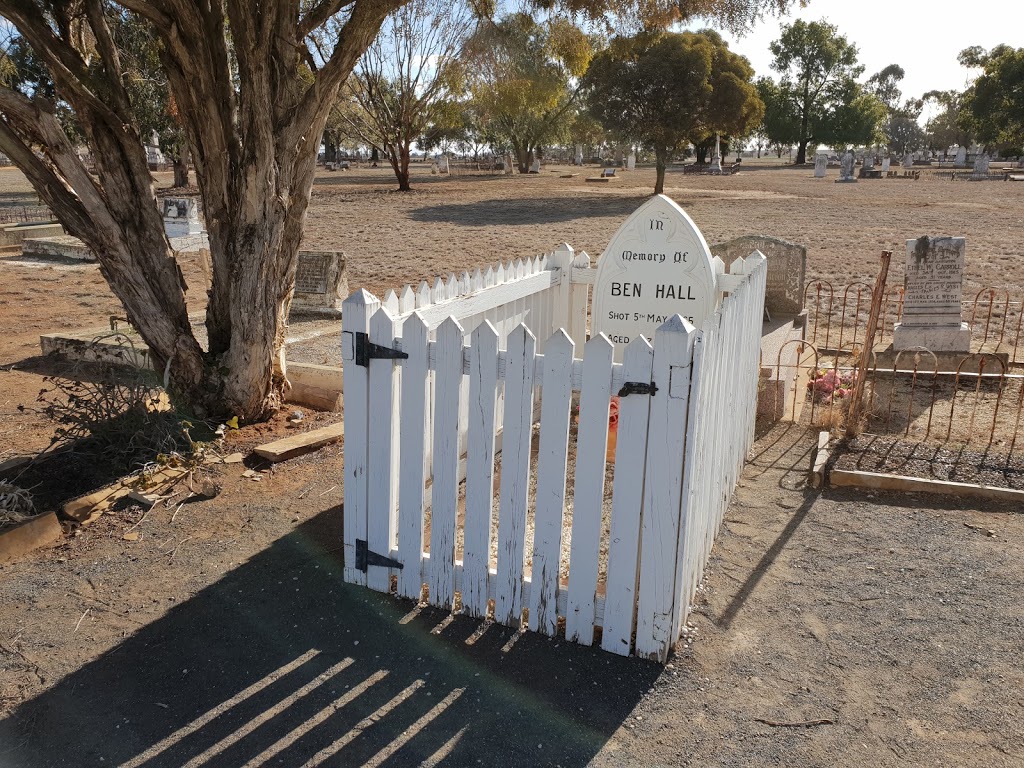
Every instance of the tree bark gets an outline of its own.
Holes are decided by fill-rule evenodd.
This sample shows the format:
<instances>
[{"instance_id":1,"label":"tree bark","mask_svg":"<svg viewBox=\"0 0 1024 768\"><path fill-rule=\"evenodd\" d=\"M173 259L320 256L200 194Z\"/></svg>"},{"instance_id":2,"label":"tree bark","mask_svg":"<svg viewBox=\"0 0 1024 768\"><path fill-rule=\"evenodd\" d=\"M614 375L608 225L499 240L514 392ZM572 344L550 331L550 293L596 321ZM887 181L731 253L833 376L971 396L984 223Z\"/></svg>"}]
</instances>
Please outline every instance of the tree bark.
<instances>
[{"instance_id":1,"label":"tree bark","mask_svg":"<svg viewBox=\"0 0 1024 768\"><path fill-rule=\"evenodd\" d=\"M654 194L656 195L664 193L664 184L668 160L668 151L661 147L656 147L656 180Z\"/></svg>"},{"instance_id":2,"label":"tree bark","mask_svg":"<svg viewBox=\"0 0 1024 768\"><path fill-rule=\"evenodd\" d=\"M801 139L800 144L799 142L797 155L795 163L799 165L806 163L806 151L809 141L808 139Z\"/></svg>"},{"instance_id":3,"label":"tree bark","mask_svg":"<svg viewBox=\"0 0 1024 768\"><path fill-rule=\"evenodd\" d=\"M118 55L101 12L89 12L87 20L96 41L96 53L87 64L78 46L80 20L68 21L65 8L36 0L0 0L0 14L17 28L50 71L62 99L71 105L96 163L96 178L90 176L58 123L53 105L0 86L0 149L11 156L68 231L82 239L98 256L100 270L171 383L172 396L210 419L236 415L245 423L266 418L280 405L286 386L284 340L297 260L321 136L335 96L387 16L402 0L356 0L348 5L347 19L337 32L334 51L310 77L304 37L343 7L341 1L319 0L303 16L294 0L188 2L184 0L119 0L120 4L149 21L162 43L161 58L195 159L196 177L204 204L213 271L207 313L208 351L199 346L187 317L184 280L164 232L140 135L131 112Z\"/></svg>"}]
</instances>

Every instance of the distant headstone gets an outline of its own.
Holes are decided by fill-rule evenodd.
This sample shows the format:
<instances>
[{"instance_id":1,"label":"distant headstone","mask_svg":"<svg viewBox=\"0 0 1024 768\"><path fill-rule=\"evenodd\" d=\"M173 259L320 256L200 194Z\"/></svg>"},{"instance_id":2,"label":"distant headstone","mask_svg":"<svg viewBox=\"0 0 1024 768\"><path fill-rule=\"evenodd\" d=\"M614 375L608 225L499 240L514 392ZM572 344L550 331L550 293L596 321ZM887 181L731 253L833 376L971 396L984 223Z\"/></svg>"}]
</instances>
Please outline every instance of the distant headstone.
<instances>
[{"instance_id":1,"label":"distant headstone","mask_svg":"<svg viewBox=\"0 0 1024 768\"><path fill-rule=\"evenodd\" d=\"M882 159L881 168L882 173L888 173L890 169L891 161L890 157L886 157Z\"/></svg>"},{"instance_id":2,"label":"distant headstone","mask_svg":"<svg viewBox=\"0 0 1024 768\"><path fill-rule=\"evenodd\" d=\"M862 170L871 170L874 166L874 154L870 151L866 151L863 158Z\"/></svg>"},{"instance_id":3,"label":"distant headstone","mask_svg":"<svg viewBox=\"0 0 1024 768\"><path fill-rule=\"evenodd\" d=\"M200 234L203 230L199 218L197 201L193 198L163 198L163 217L165 231L168 237L181 237Z\"/></svg>"},{"instance_id":4,"label":"distant headstone","mask_svg":"<svg viewBox=\"0 0 1024 768\"><path fill-rule=\"evenodd\" d=\"M582 166L583 162L583 149L581 145L577 145L576 147L574 160L576 166Z\"/></svg>"},{"instance_id":5,"label":"distant headstone","mask_svg":"<svg viewBox=\"0 0 1024 768\"><path fill-rule=\"evenodd\" d=\"M330 251L299 251L292 305L299 308L340 311L343 300L349 294L347 277L345 270L346 258L344 252Z\"/></svg>"},{"instance_id":6,"label":"distant headstone","mask_svg":"<svg viewBox=\"0 0 1024 768\"><path fill-rule=\"evenodd\" d=\"M636 166L636 154L631 152L628 156L626 162L626 169L630 171L635 170Z\"/></svg>"},{"instance_id":7,"label":"distant headstone","mask_svg":"<svg viewBox=\"0 0 1024 768\"><path fill-rule=\"evenodd\" d=\"M900 351L922 346L933 352L969 352L971 336L969 325L962 321L962 307L961 298L966 246L965 237L947 237L931 238L926 236L915 240L908 240L902 320L894 326L893 350Z\"/></svg>"},{"instance_id":8,"label":"distant headstone","mask_svg":"<svg viewBox=\"0 0 1024 768\"><path fill-rule=\"evenodd\" d=\"M975 176L986 176L989 174L990 164L990 159L987 153L982 153L976 157L973 172Z\"/></svg>"},{"instance_id":9,"label":"distant headstone","mask_svg":"<svg viewBox=\"0 0 1024 768\"><path fill-rule=\"evenodd\" d=\"M721 161L720 136L716 134L714 147L713 149L710 169L712 173L721 173L722 168Z\"/></svg>"},{"instance_id":10,"label":"distant headstone","mask_svg":"<svg viewBox=\"0 0 1024 768\"><path fill-rule=\"evenodd\" d=\"M824 178L827 172L828 158L826 153L818 153L815 158L814 178Z\"/></svg>"},{"instance_id":11,"label":"distant headstone","mask_svg":"<svg viewBox=\"0 0 1024 768\"><path fill-rule=\"evenodd\" d=\"M967 166L967 149L963 146L959 146L956 153L954 161L954 167L958 167L962 168Z\"/></svg>"},{"instance_id":12,"label":"distant headstone","mask_svg":"<svg viewBox=\"0 0 1024 768\"><path fill-rule=\"evenodd\" d=\"M529 172L534 174L538 174L541 170L541 162L539 158L535 158L530 168Z\"/></svg>"},{"instance_id":13,"label":"distant headstone","mask_svg":"<svg viewBox=\"0 0 1024 768\"><path fill-rule=\"evenodd\" d=\"M803 295L806 270L807 250L804 246L762 235L748 235L710 246L711 255L720 257L727 265L739 258L746 258L757 249L767 258L767 265L765 307L771 316L796 315L803 311Z\"/></svg>"},{"instance_id":14,"label":"distant headstone","mask_svg":"<svg viewBox=\"0 0 1024 768\"><path fill-rule=\"evenodd\" d=\"M674 314L680 314L699 329L716 310L718 298L716 275L708 246L703 236L682 208L665 195L657 195L643 204L621 225L598 262L593 301L593 334L604 333L616 344L624 345L641 334L652 340L657 328Z\"/></svg>"},{"instance_id":15,"label":"distant headstone","mask_svg":"<svg viewBox=\"0 0 1024 768\"><path fill-rule=\"evenodd\" d=\"M450 174L449 160L447 155L442 155L437 162L438 174Z\"/></svg>"},{"instance_id":16,"label":"distant headstone","mask_svg":"<svg viewBox=\"0 0 1024 768\"><path fill-rule=\"evenodd\" d=\"M913 168L913 154L909 151L903 156L902 166L905 168Z\"/></svg>"},{"instance_id":17,"label":"distant headstone","mask_svg":"<svg viewBox=\"0 0 1024 768\"><path fill-rule=\"evenodd\" d=\"M854 172L855 157L853 151L849 150L841 157L841 166L840 177L836 183L852 183L857 181Z\"/></svg>"}]
</instances>

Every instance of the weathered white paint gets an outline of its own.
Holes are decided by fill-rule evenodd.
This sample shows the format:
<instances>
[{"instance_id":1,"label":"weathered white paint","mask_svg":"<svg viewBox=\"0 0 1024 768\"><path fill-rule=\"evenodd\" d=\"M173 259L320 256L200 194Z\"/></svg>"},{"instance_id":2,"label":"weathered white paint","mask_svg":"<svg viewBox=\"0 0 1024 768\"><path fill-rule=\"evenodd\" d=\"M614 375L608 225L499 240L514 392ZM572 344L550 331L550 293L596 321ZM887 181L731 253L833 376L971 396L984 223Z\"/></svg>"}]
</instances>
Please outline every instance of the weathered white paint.
<instances>
[{"instance_id":1,"label":"weathered white paint","mask_svg":"<svg viewBox=\"0 0 1024 768\"><path fill-rule=\"evenodd\" d=\"M372 416L373 424L368 443L368 503L367 544L370 551L381 553L390 552L397 526L399 447L397 438L398 422L398 370L393 359L371 359L369 363L369 412ZM369 339L371 343L391 347L395 334L395 325L391 315L385 307L381 307L371 318ZM391 570L383 568L372 568L367 573L368 586L378 591L388 591L390 583Z\"/></svg>"},{"instance_id":2,"label":"weathered white paint","mask_svg":"<svg viewBox=\"0 0 1024 768\"><path fill-rule=\"evenodd\" d=\"M425 445L429 428L427 413L429 393L427 360L429 333L426 325L417 313L403 323L403 346L409 356L402 366L400 425L400 468L398 551L397 560L405 566L399 573L398 593L404 597L419 600L423 583L420 573L420 560L423 548L425 470L424 472Z\"/></svg>"}]
</instances>

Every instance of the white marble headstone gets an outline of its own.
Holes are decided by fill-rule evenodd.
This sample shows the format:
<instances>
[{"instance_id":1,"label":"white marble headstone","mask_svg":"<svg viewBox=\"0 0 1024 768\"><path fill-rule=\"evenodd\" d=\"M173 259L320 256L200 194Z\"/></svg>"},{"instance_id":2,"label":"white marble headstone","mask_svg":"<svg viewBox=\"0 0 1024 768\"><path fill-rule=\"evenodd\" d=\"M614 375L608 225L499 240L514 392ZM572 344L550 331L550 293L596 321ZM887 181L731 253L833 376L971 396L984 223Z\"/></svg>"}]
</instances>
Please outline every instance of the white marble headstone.
<instances>
[{"instance_id":1,"label":"white marble headstone","mask_svg":"<svg viewBox=\"0 0 1024 768\"><path fill-rule=\"evenodd\" d=\"M815 178L823 178L826 176L828 160L827 154L820 153L815 156L815 167L814 174Z\"/></svg>"},{"instance_id":2,"label":"white marble headstone","mask_svg":"<svg viewBox=\"0 0 1024 768\"><path fill-rule=\"evenodd\" d=\"M891 160L888 156L882 159L881 169L882 173L888 173L890 169Z\"/></svg>"},{"instance_id":3,"label":"white marble headstone","mask_svg":"<svg viewBox=\"0 0 1024 768\"><path fill-rule=\"evenodd\" d=\"M679 314L698 328L716 311L718 299L716 276L709 248L701 232L681 207L665 195L657 195L646 202L621 225L598 262L593 301L593 334L604 333L616 344L623 345L641 334L652 340L656 329L674 314Z\"/></svg>"},{"instance_id":4,"label":"white marble headstone","mask_svg":"<svg viewBox=\"0 0 1024 768\"><path fill-rule=\"evenodd\" d=\"M902 319L895 325L893 347L897 351L923 347L933 352L969 352L971 335L968 324L962 321L962 285L965 262L966 240L961 237L922 237L906 243L906 267Z\"/></svg>"}]
</instances>

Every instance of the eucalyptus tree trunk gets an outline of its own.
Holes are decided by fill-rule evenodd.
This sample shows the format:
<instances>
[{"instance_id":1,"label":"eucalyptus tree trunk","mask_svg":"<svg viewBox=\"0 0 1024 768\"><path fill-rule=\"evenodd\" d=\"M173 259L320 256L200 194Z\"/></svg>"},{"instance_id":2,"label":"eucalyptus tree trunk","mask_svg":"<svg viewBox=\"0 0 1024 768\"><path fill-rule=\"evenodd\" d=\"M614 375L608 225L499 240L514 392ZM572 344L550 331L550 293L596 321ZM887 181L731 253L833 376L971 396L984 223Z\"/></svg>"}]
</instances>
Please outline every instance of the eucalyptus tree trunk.
<instances>
[{"instance_id":1,"label":"eucalyptus tree trunk","mask_svg":"<svg viewBox=\"0 0 1024 768\"><path fill-rule=\"evenodd\" d=\"M239 416L244 422L266 418L279 406L287 386L284 341L297 260L315 168L319 140L340 87L386 17L405 0L324 0L308 3L292 0L211 0L202 4L184 0L120 0L117 4L147 20L162 43L161 59L195 159L197 182L203 199L213 272L206 318L208 350L199 345L187 317L184 279L164 232L143 145L124 86L119 53L108 24L105 0L83 0L84 14L46 0L0 0L0 14L15 26L49 70L61 97L72 107L95 162L96 178L90 176L61 127L52 102L0 86L0 147L25 174L68 231L79 237L96 253L102 273L172 386L172 396L208 417ZM314 62L304 40L344 8L346 15L329 58Z\"/></svg>"}]
</instances>

